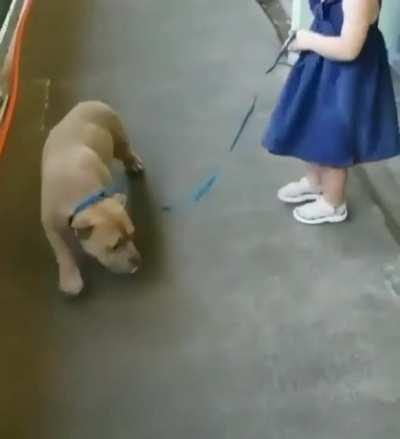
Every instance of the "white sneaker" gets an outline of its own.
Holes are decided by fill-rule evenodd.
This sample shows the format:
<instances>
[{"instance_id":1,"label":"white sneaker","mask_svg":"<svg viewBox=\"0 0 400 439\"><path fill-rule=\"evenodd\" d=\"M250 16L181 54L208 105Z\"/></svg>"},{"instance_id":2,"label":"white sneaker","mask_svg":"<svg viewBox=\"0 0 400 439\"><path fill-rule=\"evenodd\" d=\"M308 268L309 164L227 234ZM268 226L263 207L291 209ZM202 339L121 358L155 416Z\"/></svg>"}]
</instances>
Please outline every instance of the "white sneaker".
<instances>
[{"instance_id":1,"label":"white sneaker","mask_svg":"<svg viewBox=\"0 0 400 439\"><path fill-rule=\"evenodd\" d=\"M339 223L345 221L348 215L347 207L345 203L338 207L335 207L330 204L321 196L314 202L295 208L293 214L295 219L304 224L315 225L327 223Z\"/></svg>"},{"instance_id":2,"label":"white sneaker","mask_svg":"<svg viewBox=\"0 0 400 439\"><path fill-rule=\"evenodd\" d=\"M283 187L278 191L277 195L279 200L286 203L294 204L317 200L321 193L321 189L313 186L307 177L303 177L300 181L291 183Z\"/></svg>"}]
</instances>

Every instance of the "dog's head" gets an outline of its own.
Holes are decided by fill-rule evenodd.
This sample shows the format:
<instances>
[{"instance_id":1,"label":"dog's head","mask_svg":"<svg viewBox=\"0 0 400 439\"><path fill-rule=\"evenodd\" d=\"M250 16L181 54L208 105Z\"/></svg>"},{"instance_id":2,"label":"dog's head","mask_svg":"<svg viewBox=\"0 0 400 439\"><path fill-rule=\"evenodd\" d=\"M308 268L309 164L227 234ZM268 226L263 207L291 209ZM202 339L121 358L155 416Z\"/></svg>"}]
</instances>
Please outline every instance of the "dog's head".
<instances>
[{"instance_id":1,"label":"dog's head","mask_svg":"<svg viewBox=\"0 0 400 439\"><path fill-rule=\"evenodd\" d=\"M77 214L71 219L70 224L84 251L95 258L103 265L115 273L135 273L139 268L141 264L141 257L135 245L134 241L135 229L125 209L126 203L126 196L121 194L115 194L113 197L107 198Z\"/></svg>"}]
</instances>

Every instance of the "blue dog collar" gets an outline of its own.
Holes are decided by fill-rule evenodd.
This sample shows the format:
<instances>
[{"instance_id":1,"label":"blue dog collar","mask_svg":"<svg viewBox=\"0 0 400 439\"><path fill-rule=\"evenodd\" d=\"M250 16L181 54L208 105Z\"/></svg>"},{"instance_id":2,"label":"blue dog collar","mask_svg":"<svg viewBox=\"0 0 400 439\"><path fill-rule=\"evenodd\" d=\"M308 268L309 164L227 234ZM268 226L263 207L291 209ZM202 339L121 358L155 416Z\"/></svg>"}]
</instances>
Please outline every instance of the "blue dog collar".
<instances>
[{"instance_id":1,"label":"blue dog collar","mask_svg":"<svg viewBox=\"0 0 400 439\"><path fill-rule=\"evenodd\" d=\"M69 222L71 224L75 216L90 207L120 192L117 187L112 187L108 188L104 188L90 195L81 201L75 209L70 217Z\"/></svg>"}]
</instances>

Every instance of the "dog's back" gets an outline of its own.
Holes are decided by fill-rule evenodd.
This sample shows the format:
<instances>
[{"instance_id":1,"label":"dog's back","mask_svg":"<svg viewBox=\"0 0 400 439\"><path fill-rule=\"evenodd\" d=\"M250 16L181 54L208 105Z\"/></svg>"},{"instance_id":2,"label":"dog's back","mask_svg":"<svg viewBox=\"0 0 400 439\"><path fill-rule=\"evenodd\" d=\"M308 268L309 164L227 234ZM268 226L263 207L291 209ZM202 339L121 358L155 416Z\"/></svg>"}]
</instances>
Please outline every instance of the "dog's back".
<instances>
[{"instance_id":1,"label":"dog's back","mask_svg":"<svg viewBox=\"0 0 400 439\"><path fill-rule=\"evenodd\" d=\"M108 166L113 156L113 144L124 136L117 114L107 105L101 102L92 101L81 103L76 106L51 130L44 146L42 161L42 214L61 202L59 198L74 200L86 186L90 186L100 179L104 173L104 166Z\"/></svg>"},{"instance_id":2,"label":"dog's back","mask_svg":"<svg viewBox=\"0 0 400 439\"><path fill-rule=\"evenodd\" d=\"M51 149L58 148L63 148L77 143L84 144L90 148L96 148L96 128L102 130L108 131L114 142L124 141L126 137L121 124L117 115L113 109L104 103L97 101L86 101L78 104L51 130L45 145L43 155L44 159Z\"/></svg>"}]
</instances>

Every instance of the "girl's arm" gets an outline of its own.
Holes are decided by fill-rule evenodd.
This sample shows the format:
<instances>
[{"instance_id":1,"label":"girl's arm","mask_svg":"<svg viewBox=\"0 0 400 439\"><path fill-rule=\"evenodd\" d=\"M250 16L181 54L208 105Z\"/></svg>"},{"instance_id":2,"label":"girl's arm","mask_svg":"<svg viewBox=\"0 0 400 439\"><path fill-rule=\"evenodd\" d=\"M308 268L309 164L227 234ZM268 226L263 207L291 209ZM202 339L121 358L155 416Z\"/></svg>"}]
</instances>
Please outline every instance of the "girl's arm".
<instances>
[{"instance_id":1,"label":"girl's arm","mask_svg":"<svg viewBox=\"0 0 400 439\"><path fill-rule=\"evenodd\" d=\"M333 37L325 36L315 32L304 30L298 31L296 40L292 44L291 49L298 51L312 51L326 58L339 61L352 61L357 58L361 51L366 40L370 25L376 20L379 12L379 7L378 0L343 0L343 10L344 18L341 35L337 37Z\"/></svg>"}]
</instances>

